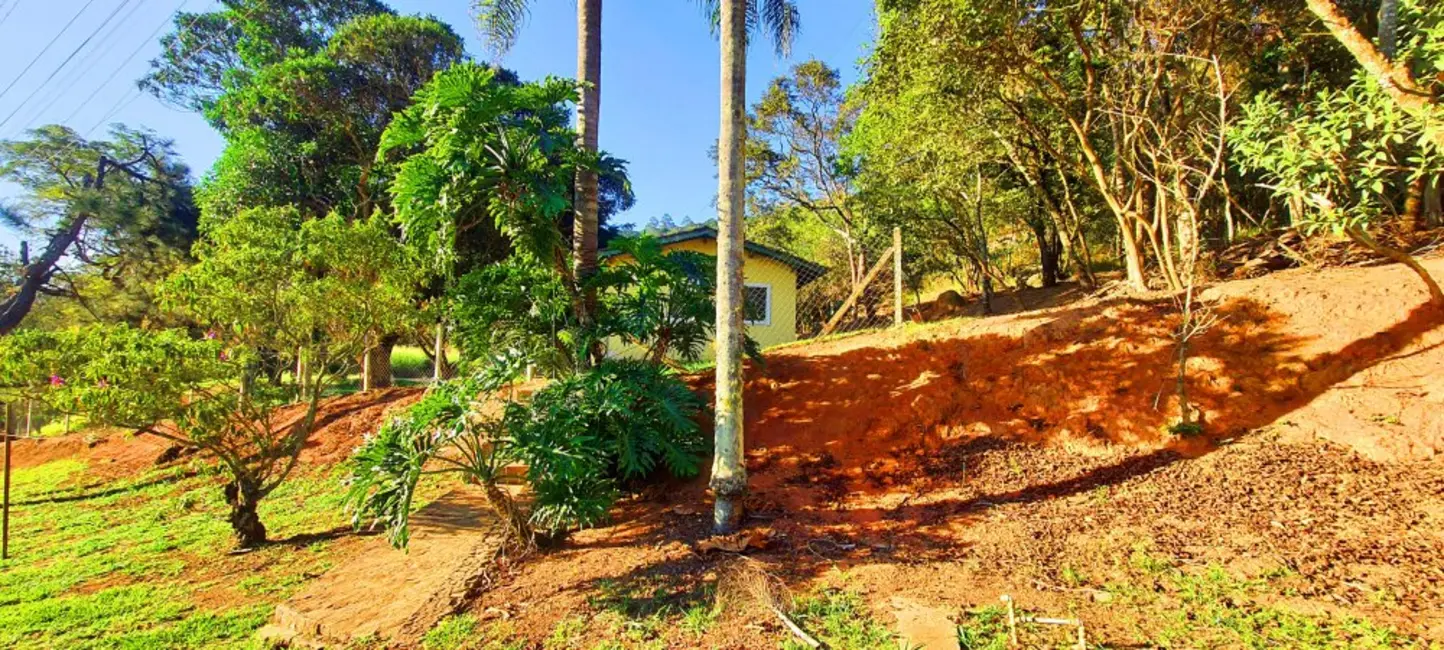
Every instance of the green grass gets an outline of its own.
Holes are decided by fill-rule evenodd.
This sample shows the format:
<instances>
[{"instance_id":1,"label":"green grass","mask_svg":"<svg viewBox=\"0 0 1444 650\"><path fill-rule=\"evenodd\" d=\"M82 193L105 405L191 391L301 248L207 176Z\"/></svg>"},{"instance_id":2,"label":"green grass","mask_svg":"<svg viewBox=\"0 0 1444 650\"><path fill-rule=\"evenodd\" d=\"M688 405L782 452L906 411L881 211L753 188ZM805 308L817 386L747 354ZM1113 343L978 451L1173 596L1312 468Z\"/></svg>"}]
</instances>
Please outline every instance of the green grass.
<instances>
[{"instance_id":1,"label":"green grass","mask_svg":"<svg viewBox=\"0 0 1444 650\"><path fill-rule=\"evenodd\" d=\"M516 640L512 630L504 624L498 624L485 628L470 613L445 618L424 636L422 643L423 650L522 650L526 647L524 641Z\"/></svg>"},{"instance_id":2,"label":"green grass","mask_svg":"<svg viewBox=\"0 0 1444 650\"><path fill-rule=\"evenodd\" d=\"M242 555L230 555L233 544L219 487L224 480L203 463L152 471L131 479L102 484L87 476L84 462L63 460L14 472L11 558L0 565L0 648L255 648L254 631L266 621L274 605L331 566L330 540L300 546L277 544ZM273 540L343 527L339 469L296 475L260 504L259 513Z\"/></svg>"},{"instance_id":3,"label":"green grass","mask_svg":"<svg viewBox=\"0 0 1444 650\"><path fill-rule=\"evenodd\" d=\"M897 641L889 628L874 618L860 595L854 592L835 588L825 588L798 600L793 612L793 619L802 628L834 650L892 650L897 648ZM790 637L782 642L783 650L804 650L810 647L796 639Z\"/></svg>"},{"instance_id":4,"label":"green grass","mask_svg":"<svg viewBox=\"0 0 1444 650\"><path fill-rule=\"evenodd\" d=\"M1385 627L1354 617L1322 617L1303 614L1267 604L1276 597L1289 594L1288 582L1295 574L1287 568L1268 572L1256 579L1239 579L1215 564L1199 570L1186 571L1140 547L1134 549L1128 561L1134 573L1144 579L1109 585L1108 591L1119 595L1120 605L1146 612L1156 630L1150 634L1150 645L1165 648L1230 647L1257 649L1287 648L1309 650L1356 648L1371 650L1427 647ZM1160 595L1165 595L1169 600L1161 602Z\"/></svg>"}]
</instances>

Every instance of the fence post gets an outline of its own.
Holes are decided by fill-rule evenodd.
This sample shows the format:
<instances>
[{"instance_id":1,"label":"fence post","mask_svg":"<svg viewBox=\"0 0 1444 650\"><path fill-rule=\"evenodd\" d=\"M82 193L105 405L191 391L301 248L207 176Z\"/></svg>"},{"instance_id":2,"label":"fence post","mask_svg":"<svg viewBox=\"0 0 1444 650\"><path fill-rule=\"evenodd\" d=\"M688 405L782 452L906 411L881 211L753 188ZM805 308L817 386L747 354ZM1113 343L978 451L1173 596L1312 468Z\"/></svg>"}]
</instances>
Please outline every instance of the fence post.
<instances>
[{"instance_id":1,"label":"fence post","mask_svg":"<svg viewBox=\"0 0 1444 650\"><path fill-rule=\"evenodd\" d=\"M33 434L32 429L32 412L33 400L27 398L26 402L25 419L25 436L30 438Z\"/></svg>"},{"instance_id":2,"label":"fence post","mask_svg":"<svg viewBox=\"0 0 1444 650\"><path fill-rule=\"evenodd\" d=\"M444 320L439 319L436 328L434 347L434 363L433 384L438 383L446 379L446 363L445 348L446 344Z\"/></svg>"},{"instance_id":3,"label":"fence post","mask_svg":"<svg viewBox=\"0 0 1444 650\"><path fill-rule=\"evenodd\" d=\"M894 324L900 326L904 323L903 310L902 249L901 228L896 226L893 230L894 266Z\"/></svg>"},{"instance_id":4,"label":"fence post","mask_svg":"<svg viewBox=\"0 0 1444 650\"><path fill-rule=\"evenodd\" d=\"M5 420L3 429L4 441L3 509L0 515L0 540L0 560L8 559L9 516L10 506L11 465L12 461L11 453L12 425L12 406L10 402L5 402L4 415Z\"/></svg>"}]
</instances>

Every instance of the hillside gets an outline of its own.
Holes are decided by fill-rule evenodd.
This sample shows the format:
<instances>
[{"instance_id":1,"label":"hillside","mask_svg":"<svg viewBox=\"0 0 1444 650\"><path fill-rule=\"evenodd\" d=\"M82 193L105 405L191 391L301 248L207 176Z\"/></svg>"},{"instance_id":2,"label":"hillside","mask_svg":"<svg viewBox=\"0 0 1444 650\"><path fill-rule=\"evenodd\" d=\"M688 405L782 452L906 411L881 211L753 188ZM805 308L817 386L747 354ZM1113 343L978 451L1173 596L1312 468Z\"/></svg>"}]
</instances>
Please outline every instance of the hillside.
<instances>
[{"instance_id":1,"label":"hillside","mask_svg":"<svg viewBox=\"0 0 1444 650\"><path fill-rule=\"evenodd\" d=\"M921 326L778 350L750 374L746 398L751 527L766 534L767 549L750 554L800 592L836 584L863 595L877 619L891 626L894 614L921 604L950 613L956 623L987 628L1002 593L1043 615L1077 615L1107 644L1245 645L1271 638L1289 647L1353 647L1400 634L1444 641L1444 588L1436 559L1444 550L1444 412L1444 332L1412 276L1399 267L1291 271L1215 287L1204 294L1224 319L1195 343L1189 390L1206 423L1198 437L1169 433L1174 379L1169 300L1086 300L1037 312ZM525 562L474 606L479 618L503 618L531 638L543 637L577 616L611 618L643 619L682 609L727 573L728 555L695 552L709 524L702 479L627 503L611 527L580 533L565 549ZM725 647L752 647L787 633L765 613L742 625L721 625L704 638ZM654 637L686 646L685 638L660 623ZM1434 259L1429 268L1444 275L1444 260Z\"/></svg>"}]
</instances>

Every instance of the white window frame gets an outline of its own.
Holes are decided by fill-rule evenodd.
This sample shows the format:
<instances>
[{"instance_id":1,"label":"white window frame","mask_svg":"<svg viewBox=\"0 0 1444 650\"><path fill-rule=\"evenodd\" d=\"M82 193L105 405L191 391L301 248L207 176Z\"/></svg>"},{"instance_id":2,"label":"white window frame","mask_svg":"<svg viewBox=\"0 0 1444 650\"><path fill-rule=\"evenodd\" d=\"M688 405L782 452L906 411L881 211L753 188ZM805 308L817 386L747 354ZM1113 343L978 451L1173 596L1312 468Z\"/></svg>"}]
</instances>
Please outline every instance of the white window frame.
<instances>
[{"instance_id":1,"label":"white window frame","mask_svg":"<svg viewBox=\"0 0 1444 650\"><path fill-rule=\"evenodd\" d=\"M766 319L760 321L746 320L744 315L744 324L751 326L769 326L772 324L773 306L773 292L772 285L767 283L744 283L744 287L749 288L757 288L764 289L766 293L765 310ZM744 291L744 310L745 308L745 289Z\"/></svg>"}]
</instances>

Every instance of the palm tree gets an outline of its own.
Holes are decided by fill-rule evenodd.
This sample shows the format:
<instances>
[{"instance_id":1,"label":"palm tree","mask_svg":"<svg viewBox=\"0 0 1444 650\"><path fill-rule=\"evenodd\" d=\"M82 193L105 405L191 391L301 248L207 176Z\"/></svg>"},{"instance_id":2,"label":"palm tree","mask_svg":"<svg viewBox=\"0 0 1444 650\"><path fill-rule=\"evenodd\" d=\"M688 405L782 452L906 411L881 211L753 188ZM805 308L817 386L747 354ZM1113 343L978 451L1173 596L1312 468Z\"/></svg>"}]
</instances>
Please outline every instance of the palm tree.
<instances>
[{"instance_id":1,"label":"palm tree","mask_svg":"<svg viewBox=\"0 0 1444 650\"><path fill-rule=\"evenodd\" d=\"M581 84L580 100L576 117L579 149L594 156L599 150L599 118L601 83L601 0L577 0L577 35L578 43L577 76ZM577 171L575 186L573 237L573 270L577 286L584 286L582 281L597 270L599 212L598 195L598 173L590 168ZM499 55L508 51L514 46L521 27L527 17L531 0L475 0L473 4L478 28L490 48ZM595 291L584 291L578 304L578 317L585 324L591 323L595 311Z\"/></svg>"},{"instance_id":2,"label":"palm tree","mask_svg":"<svg viewBox=\"0 0 1444 650\"><path fill-rule=\"evenodd\" d=\"M715 449L710 484L715 496L714 531L720 534L732 532L740 521L747 480L744 464L743 407L743 264L745 188L744 169L744 144L746 137L746 49L749 27L763 29L772 40L780 57L787 54L799 26L799 15L794 0L700 0L704 10L711 18L721 40L721 120L718 150L719 178L718 209L719 222L716 335L716 360Z\"/></svg>"}]
</instances>

